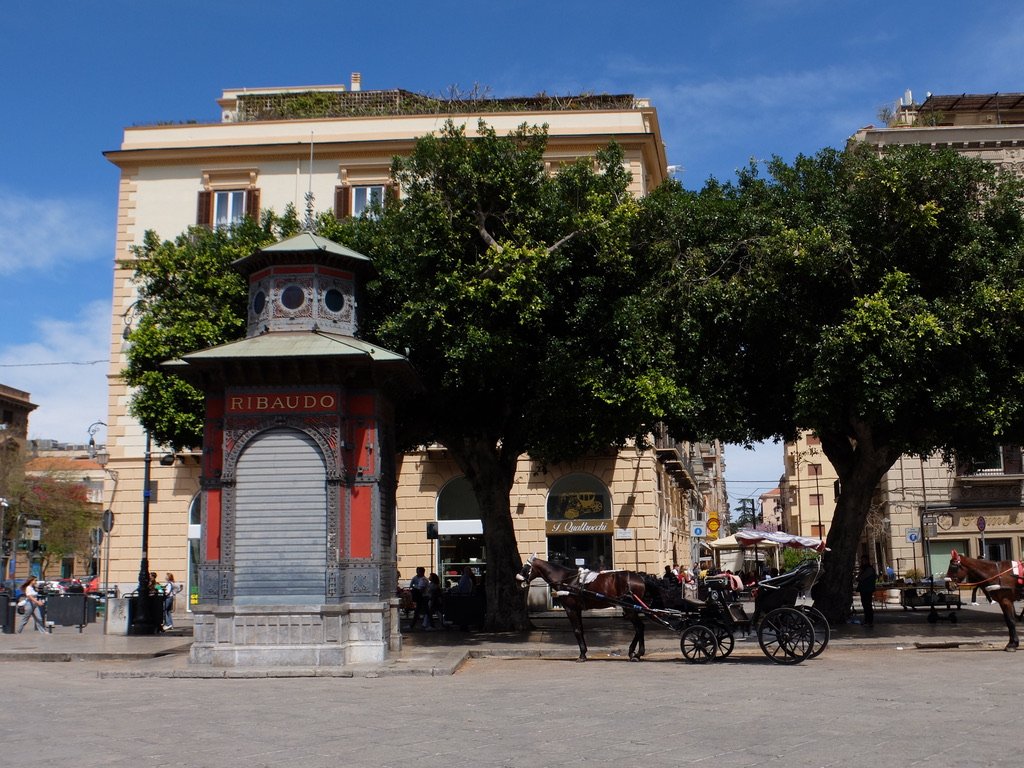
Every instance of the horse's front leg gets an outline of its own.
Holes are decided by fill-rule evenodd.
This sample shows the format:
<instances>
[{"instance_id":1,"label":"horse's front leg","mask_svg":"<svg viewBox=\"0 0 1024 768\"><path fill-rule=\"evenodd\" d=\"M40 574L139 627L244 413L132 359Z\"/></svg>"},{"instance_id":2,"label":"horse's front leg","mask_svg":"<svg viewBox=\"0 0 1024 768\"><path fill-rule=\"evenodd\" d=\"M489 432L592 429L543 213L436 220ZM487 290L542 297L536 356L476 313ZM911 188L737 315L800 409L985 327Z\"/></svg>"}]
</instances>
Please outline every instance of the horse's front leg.
<instances>
[{"instance_id":1,"label":"horse's front leg","mask_svg":"<svg viewBox=\"0 0 1024 768\"><path fill-rule=\"evenodd\" d=\"M645 626L642 617L635 612L630 612L629 617L634 629L634 635L631 643L629 647L628 656L631 661L641 661L645 653Z\"/></svg>"},{"instance_id":2,"label":"horse's front leg","mask_svg":"<svg viewBox=\"0 0 1024 768\"><path fill-rule=\"evenodd\" d=\"M579 606L571 608L566 604L565 610L568 617L578 644L580 654L576 662L583 662L587 661L587 646L584 635L582 623L582 610Z\"/></svg>"}]
</instances>

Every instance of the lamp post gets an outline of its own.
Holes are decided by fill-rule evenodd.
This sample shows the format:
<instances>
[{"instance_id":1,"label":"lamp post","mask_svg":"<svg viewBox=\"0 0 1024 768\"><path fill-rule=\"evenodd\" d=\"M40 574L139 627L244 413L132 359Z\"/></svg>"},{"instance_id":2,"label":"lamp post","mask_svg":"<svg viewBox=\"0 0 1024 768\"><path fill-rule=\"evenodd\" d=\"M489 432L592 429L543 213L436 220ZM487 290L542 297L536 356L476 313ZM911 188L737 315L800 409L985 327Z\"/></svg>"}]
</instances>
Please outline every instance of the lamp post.
<instances>
[{"instance_id":1,"label":"lamp post","mask_svg":"<svg viewBox=\"0 0 1024 768\"><path fill-rule=\"evenodd\" d=\"M823 499L820 492L819 481L821 470L821 463L808 465L816 467L815 476L815 498L817 505L818 527L818 538L824 540L825 538L821 514L821 509L823 505ZM811 449L812 455L816 452L815 449Z\"/></svg>"},{"instance_id":2,"label":"lamp post","mask_svg":"<svg viewBox=\"0 0 1024 768\"><path fill-rule=\"evenodd\" d=\"M94 459L96 456L96 444L94 436L98 431L100 427L106 427L107 425L101 421L95 421L86 429L89 436L88 447L88 455L90 459Z\"/></svg>"},{"instance_id":3,"label":"lamp post","mask_svg":"<svg viewBox=\"0 0 1024 768\"><path fill-rule=\"evenodd\" d=\"M10 505L6 498L0 498L0 583L7 579L7 540L4 536L6 511Z\"/></svg>"},{"instance_id":4,"label":"lamp post","mask_svg":"<svg viewBox=\"0 0 1024 768\"><path fill-rule=\"evenodd\" d=\"M142 533L140 566L136 596L133 600L129 635L155 634L162 623L162 602L159 597L150 594L151 588L149 576L148 548L150 503L151 499L151 474L152 446L150 433L147 429L144 460L142 510Z\"/></svg>"}]
</instances>

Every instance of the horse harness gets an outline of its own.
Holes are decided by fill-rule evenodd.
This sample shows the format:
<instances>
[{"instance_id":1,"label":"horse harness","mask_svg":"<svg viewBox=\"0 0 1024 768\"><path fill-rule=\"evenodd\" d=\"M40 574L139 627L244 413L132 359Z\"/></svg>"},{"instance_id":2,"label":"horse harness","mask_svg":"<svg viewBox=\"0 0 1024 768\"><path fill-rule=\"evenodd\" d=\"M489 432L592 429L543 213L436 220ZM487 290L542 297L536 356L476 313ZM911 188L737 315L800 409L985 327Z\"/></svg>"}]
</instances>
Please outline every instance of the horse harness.
<instances>
[{"instance_id":1,"label":"horse harness","mask_svg":"<svg viewBox=\"0 0 1024 768\"><path fill-rule=\"evenodd\" d=\"M977 582L962 582L958 583L958 587L980 587L987 592L991 590L1011 587L1003 587L998 581L1003 576L1012 572L1014 579L1014 586L1018 592L1024 591L1024 561L1011 561L1011 567L1003 570L992 576L981 580ZM958 553L951 560L958 568L963 567ZM989 582L997 582L986 587Z\"/></svg>"}]
</instances>

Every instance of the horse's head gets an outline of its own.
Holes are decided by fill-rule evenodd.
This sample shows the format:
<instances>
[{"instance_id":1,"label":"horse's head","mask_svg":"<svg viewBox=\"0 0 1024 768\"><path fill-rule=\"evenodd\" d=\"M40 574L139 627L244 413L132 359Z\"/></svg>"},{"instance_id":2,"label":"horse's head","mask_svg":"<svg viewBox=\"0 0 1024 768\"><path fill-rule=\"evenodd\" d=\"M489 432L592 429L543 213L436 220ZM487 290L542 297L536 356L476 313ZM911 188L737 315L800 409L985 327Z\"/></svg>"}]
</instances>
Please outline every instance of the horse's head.
<instances>
[{"instance_id":1,"label":"horse's head","mask_svg":"<svg viewBox=\"0 0 1024 768\"><path fill-rule=\"evenodd\" d=\"M945 577L951 581L954 588L959 583L969 579L968 570L960 554L954 549L950 554L951 559Z\"/></svg>"},{"instance_id":2,"label":"horse's head","mask_svg":"<svg viewBox=\"0 0 1024 768\"><path fill-rule=\"evenodd\" d=\"M534 568L534 563L536 559L536 555L532 555L524 564L520 572L516 574L516 578L522 589L527 589L534 578L539 575Z\"/></svg>"}]
</instances>

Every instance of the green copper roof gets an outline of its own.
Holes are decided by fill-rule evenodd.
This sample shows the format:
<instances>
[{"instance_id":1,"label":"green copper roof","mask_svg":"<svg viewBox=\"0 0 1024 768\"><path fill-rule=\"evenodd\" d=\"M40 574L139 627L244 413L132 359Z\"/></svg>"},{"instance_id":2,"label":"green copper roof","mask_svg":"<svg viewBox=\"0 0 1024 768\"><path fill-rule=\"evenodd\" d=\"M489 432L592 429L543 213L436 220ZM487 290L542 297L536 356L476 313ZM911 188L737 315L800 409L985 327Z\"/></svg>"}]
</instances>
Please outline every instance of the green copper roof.
<instances>
[{"instance_id":1,"label":"green copper roof","mask_svg":"<svg viewBox=\"0 0 1024 768\"><path fill-rule=\"evenodd\" d=\"M310 232L302 232L298 234L252 253L233 262L233 266L244 271L275 263L294 263L298 257L312 261L311 255L326 256L346 262L353 267L372 269L372 259L358 252Z\"/></svg>"},{"instance_id":2,"label":"green copper roof","mask_svg":"<svg viewBox=\"0 0 1024 768\"><path fill-rule=\"evenodd\" d=\"M295 332L272 332L183 355L179 360L186 363L236 359L251 359L319 357L362 357L375 362L408 362L404 356L352 337L315 331L299 331ZM180 361L171 361L172 366Z\"/></svg>"}]
</instances>

